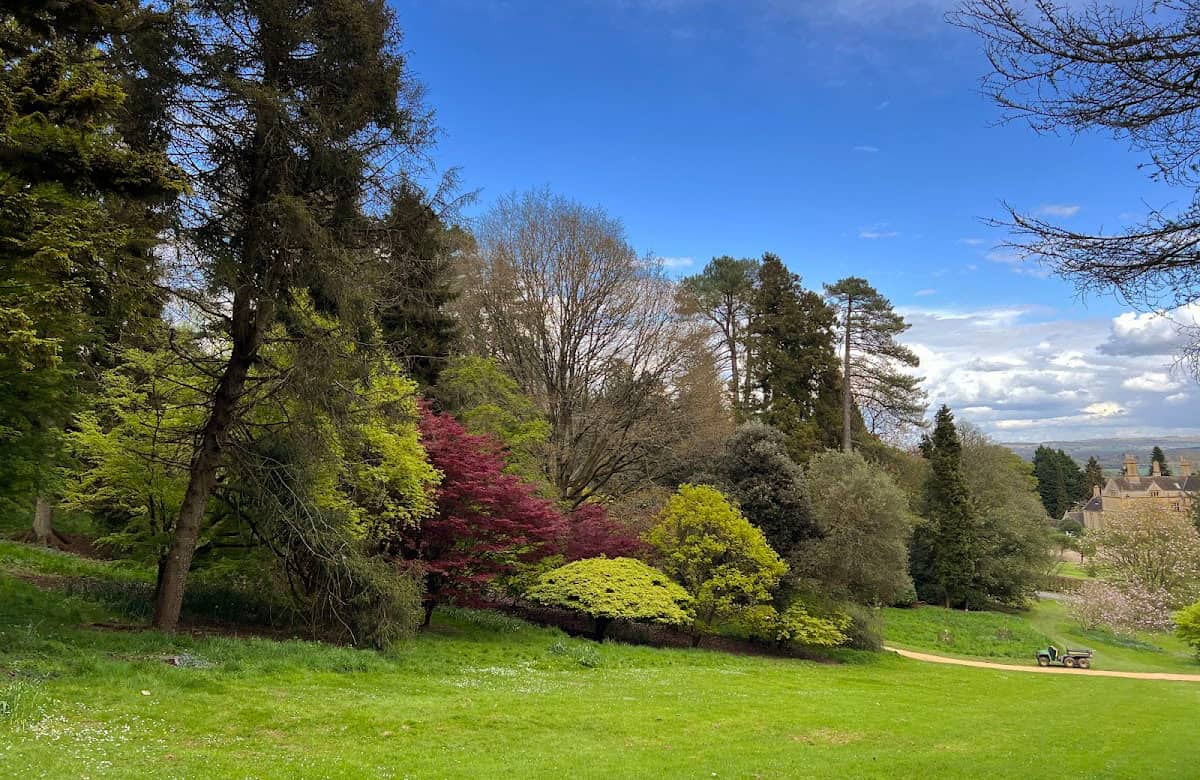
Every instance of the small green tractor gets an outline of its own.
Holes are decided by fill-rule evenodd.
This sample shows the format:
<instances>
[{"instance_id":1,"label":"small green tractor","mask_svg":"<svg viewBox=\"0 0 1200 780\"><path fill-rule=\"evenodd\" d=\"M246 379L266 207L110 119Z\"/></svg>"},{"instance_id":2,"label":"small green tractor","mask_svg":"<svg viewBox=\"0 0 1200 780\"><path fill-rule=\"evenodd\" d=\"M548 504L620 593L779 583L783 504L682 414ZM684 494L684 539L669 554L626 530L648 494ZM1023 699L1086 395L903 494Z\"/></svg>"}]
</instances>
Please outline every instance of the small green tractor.
<instances>
[{"instance_id":1,"label":"small green tractor","mask_svg":"<svg viewBox=\"0 0 1200 780\"><path fill-rule=\"evenodd\" d=\"M1084 649L1069 649L1062 651L1052 645L1037 651L1036 659L1039 666L1045 667L1056 664L1071 668L1090 669L1093 651Z\"/></svg>"}]
</instances>

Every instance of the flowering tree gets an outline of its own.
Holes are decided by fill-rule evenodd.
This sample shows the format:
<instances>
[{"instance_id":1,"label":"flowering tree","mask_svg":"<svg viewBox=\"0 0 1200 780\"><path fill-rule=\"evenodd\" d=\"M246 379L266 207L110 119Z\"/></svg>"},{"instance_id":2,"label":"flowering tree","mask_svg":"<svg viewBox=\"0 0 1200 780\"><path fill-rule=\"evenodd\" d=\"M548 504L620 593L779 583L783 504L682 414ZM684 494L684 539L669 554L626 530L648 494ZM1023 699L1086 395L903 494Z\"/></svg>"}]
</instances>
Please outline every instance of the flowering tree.
<instances>
[{"instance_id":1,"label":"flowering tree","mask_svg":"<svg viewBox=\"0 0 1200 780\"><path fill-rule=\"evenodd\" d=\"M1167 592L1161 588L1155 589L1148 588L1136 582L1118 584L1095 580L1084 583L1071 598L1070 609L1073 618L1086 630L1105 628L1117 634L1132 635L1140 631L1153 632L1169 631L1173 627Z\"/></svg>"},{"instance_id":2,"label":"flowering tree","mask_svg":"<svg viewBox=\"0 0 1200 780\"><path fill-rule=\"evenodd\" d=\"M1105 513L1105 525L1094 534L1096 553L1094 559L1107 578L1123 585L1136 585L1148 592L1165 591L1172 606L1180 606L1194 600L1200 593L1200 534L1185 515L1159 506L1146 506Z\"/></svg>"},{"instance_id":3,"label":"flowering tree","mask_svg":"<svg viewBox=\"0 0 1200 780\"><path fill-rule=\"evenodd\" d=\"M514 572L521 564L532 563L556 552L565 530L563 517L549 500L537 496L535 486L505 471L505 461L500 443L490 437L469 434L453 416L435 414L425 407L421 411L422 442L432 463L444 476L437 491L435 515L419 524L397 527L392 549L407 559L420 560L426 571L425 625L438 603L476 599L483 588L497 577Z\"/></svg>"}]
</instances>

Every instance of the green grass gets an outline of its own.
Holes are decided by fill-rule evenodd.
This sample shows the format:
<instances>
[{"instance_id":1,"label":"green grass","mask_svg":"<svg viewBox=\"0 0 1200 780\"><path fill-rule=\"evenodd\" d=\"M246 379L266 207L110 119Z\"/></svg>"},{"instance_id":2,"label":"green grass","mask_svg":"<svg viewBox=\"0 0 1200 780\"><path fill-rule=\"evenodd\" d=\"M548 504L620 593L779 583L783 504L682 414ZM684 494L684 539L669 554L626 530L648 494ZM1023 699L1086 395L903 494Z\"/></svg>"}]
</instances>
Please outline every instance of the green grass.
<instances>
[{"instance_id":1,"label":"green grass","mask_svg":"<svg viewBox=\"0 0 1200 780\"><path fill-rule=\"evenodd\" d=\"M1055 565L1053 573L1062 576L1080 579L1091 579L1092 577L1085 568L1071 561L1058 561Z\"/></svg>"},{"instance_id":2,"label":"green grass","mask_svg":"<svg viewBox=\"0 0 1200 780\"><path fill-rule=\"evenodd\" d=\"M1012 614L989 612L965 612L928 606L914 609L884 609L885 636L888 643L897 647L952 656L1034 664L1034 651L1049 644L1074 648L1090 648L1096 652L1092 665L1098 669L1140 672L1162 672L1200 674L1200 663L1191 649L1172 634L1143 634L1133 638L1120 637L1105 631L1084 631L1070 618L1065 602L1042 599L1027 610Z\"/></svg>"},{"instance_id":3,"label":"green grass","mask_svg":"<svg viewBox=\"0 0 1200 780\"><path fill-rule=\"evenodd\" d=\"M439 613L432 631L386 654L298 641L168 636L149 631L105 631L86 626L122 617L84 596L65 596L3 573L17 559L26 567L65 565L55 558L4 551L0 579L0 777L346 778L885 777L1042 777L1051 772L1073 777L1191 777L1200 761L1200 745L1192 736L1200 685L1074 676L1040 676L923 664L884 654L846 653L841 665L586 642L498 615L465 611ZM1056 711L1087 702L1085 728L1048 728L1037 712L1048 704ZM185 666L171 666L162 659L183 656Z\"/></svg>"}]
</instances>

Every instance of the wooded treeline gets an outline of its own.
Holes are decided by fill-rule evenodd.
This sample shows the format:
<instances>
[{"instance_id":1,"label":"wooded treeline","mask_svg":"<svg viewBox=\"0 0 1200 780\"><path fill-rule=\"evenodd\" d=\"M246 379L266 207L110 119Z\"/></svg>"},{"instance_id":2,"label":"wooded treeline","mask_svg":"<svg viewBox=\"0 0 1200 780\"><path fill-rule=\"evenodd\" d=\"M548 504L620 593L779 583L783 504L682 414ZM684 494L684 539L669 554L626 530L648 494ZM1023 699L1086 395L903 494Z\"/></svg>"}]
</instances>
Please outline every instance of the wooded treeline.
<instances>
[{"instance_id":1,"label":"wooded treeline","mask_svg":"<svg viewBox=\"0 0 1200 780\"><path fill-rule=\"evenodd\" d=\"M6 512L26 512L38 541L58 544L53 513L85 514L106 550L157 566L153 625L176 629L193 571L234 569L264 593L278 593L321 634L384 645L444 603L484 603L522 597L545 572L572 560L634 557L659 567L687 591L695 634L729 631L781 639L848 637L872 621L860 608L923 598L956 605L1019 600L1032 590L1049 546L1029 467L974 432L961 433L945 407L920 449L906 446L922 429L926 408L914 354L898 341L908 325L866 280L854 277L809 290L778 256L715 258L696 275L673 281L657 257L637 253L610 214L542 189L501 198L473 225L459 218L452 179L427 189L434 119L406 65L397 21L384 1L196 0L184 6L121 0L19 4L2 14L0 104L0 483Z\"/></svg>"}]
</instances>

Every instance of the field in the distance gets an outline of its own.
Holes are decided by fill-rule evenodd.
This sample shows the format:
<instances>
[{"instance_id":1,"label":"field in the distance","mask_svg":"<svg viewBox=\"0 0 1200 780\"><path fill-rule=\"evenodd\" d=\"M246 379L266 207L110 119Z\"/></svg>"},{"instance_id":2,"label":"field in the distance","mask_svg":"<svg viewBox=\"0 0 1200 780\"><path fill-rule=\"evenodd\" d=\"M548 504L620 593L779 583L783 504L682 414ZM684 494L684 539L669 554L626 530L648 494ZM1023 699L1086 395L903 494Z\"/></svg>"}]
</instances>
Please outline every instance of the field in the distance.
<instances>
[{"instance_id":1,"label":"field in the distance","mask_svg":"<svg viewBox=\"0 0 1200 780\"><path fill-rule=\"evenodd\" d=\"M1009 673L924 664L886 655L846 654L841 665L735 656L701 650L669 650L591 643L494 615L462 611L445 614L420 638L388 655L297 641L191 637L87 627L122 619L97 602L49 589L51 572L121 577L106 567L0 542L0 777L362 778L558 777L1041 777L1052 774L1076 777L1193 777L1200 755L1192 726L1200 701L1200 684Z\"/></svg>"}]
</instances>

